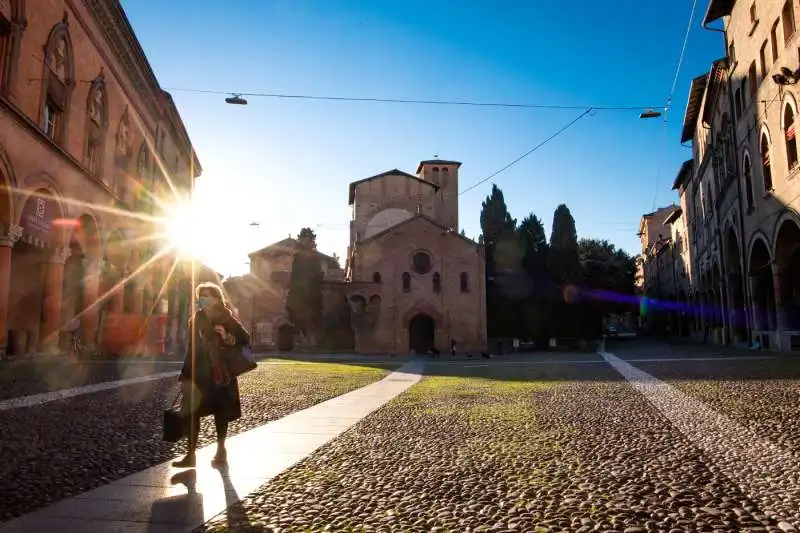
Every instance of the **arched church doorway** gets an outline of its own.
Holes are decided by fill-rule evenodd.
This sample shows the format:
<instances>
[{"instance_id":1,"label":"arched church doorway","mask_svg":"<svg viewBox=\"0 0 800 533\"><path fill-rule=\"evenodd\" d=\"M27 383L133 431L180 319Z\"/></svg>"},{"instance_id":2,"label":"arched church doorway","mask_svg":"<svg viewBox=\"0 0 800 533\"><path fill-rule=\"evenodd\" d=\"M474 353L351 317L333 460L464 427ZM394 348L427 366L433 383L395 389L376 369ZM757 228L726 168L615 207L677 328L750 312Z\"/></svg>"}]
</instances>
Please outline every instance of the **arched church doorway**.
<instances>
[{"instance_id":1,"label":"arched church doorway","mask_svg":"<svg viewBox=\"0 0 800 533\"><path fill-rule=\"evenodd\" d=\"M428 352L435 347L435 322L433 318L425 314L418 314L410 320L408 329L409 335L409 348L418 354L423 354Z\"/></svg>"},{"instance_id":2,"label":"arched church doorway","mask_svg":"<svg viewBox=\"0 0 800 533\"><path fill-rule=\"evenodd\" d=\"M278 328L277 345L279 351L292 351L294 347L294 328L288 324L283 324Z\"/></svg>"}]
</instances>

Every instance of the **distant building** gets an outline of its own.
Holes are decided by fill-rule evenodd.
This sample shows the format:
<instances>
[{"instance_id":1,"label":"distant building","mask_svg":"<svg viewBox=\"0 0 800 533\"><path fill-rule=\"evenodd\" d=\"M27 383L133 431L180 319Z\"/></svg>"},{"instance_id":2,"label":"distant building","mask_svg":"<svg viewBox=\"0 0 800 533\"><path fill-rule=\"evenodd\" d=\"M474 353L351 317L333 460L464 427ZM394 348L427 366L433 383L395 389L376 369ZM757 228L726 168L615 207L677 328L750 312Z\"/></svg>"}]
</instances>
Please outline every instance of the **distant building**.
<instances>
[{"instance_id":1,"label":"distant building","mask_svg":"<svg viewBox=\"0 0 800 533\"><path fill-rule=\"evenodd\" d=\"M250 254L250 273L228 279L224 282L224 287L241 320L251 332L254 346L285 351L293 349L298 338L295 326L290 322L285 308L290 282L293 257L297 246L297 240L289 237ZM344 277L344 272L333 257L319 253L324 282L323 295L328 311L338 302L338 314L348 313L341 288Z\"/></svg>"}]
</instances>

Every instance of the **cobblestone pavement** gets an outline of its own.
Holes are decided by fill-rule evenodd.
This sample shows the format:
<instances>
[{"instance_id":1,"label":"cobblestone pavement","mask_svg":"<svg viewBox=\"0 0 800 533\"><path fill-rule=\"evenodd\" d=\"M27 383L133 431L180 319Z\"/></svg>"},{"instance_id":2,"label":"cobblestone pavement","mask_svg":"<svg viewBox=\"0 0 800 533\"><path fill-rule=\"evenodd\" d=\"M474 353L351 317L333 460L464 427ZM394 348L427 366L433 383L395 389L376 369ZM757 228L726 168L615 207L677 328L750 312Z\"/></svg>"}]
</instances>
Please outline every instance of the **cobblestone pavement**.
<instances>
[{"instance_id":1,"label":"cobblestone pavement","mask_svg":"<svg viewBox=\"0 0 800 533\"><path fill-rule=\"evenodd\" d=\"M14 409L0 412L0 426L4 431L0 443L0 504L0 520L7 520L45 505L96 487L170 459L184 451L185 444L168 444L161 440L162 412L177 391L177 380L167 379L57 401L36 407ZM376 367L336 364L309 363L263 364L239 380L244 416L230 426L231 435L247 430L380 379L391 370L391 366ZM202 427L201 446L214 441L213 420L205 419Z\"/></svg>"},{"instance_id":2,"label":"cobblestone pavement","mask_svg":"<svg viewBox=\"0 0 800 533\"><path fill-rule=\"evenodd\" d=\"M790 450L800 459L800 358L783 358L770 360L753 358L753 360L741 360L684 362L680 364L638 363L631 361L639 368L657 378L665 381L720 412Z\"/></svg>"},{"instance_id":3,"label":"cobblestone pavement","mask_svg":"<svg viewBox=\"0 0 800 533\"><path fill-rule=\"evenodd\" d=\"M490 365L483 367L459 367L429 362L425 380L290 470L283 473L197 532L373 531L573 531L612 531L631 533L650 531L796 531L783 517L768 516L638 392L608 365Z\"/></svg>"},{"instance_id":4,"label":"cobblestone pavement","mask_svg":"<svg viewBox=\"0 0 800 533\"><path fill-rule=\"evenodd\" d=\"M66 358L50 359L41 359L0 362L0 400L107 382L133 378L172 371L180 369L180 363L166 360L126 359L84 362L73 361Z\"/></svg>"}]
</instances>

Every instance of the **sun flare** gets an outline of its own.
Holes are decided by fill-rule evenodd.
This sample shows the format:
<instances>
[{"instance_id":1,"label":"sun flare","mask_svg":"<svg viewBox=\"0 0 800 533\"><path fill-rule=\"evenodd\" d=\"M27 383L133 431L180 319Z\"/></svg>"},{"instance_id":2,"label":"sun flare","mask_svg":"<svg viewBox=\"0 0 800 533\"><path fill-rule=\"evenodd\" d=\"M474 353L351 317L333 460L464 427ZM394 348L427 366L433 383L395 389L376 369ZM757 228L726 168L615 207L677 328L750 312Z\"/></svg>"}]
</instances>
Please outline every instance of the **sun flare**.
<instances>
[{"instance_id":1,"label":"sun flare","mask_svg":"<svg viewBox=\"0 0 800 533\"><path fill-rule=\"evenodd\" d=\"M202 252L203 233L196 207L193 203L185 202L176 205L168 209L164 222L164 230L168 245L175 249L182 257L194 259L198 259Z\"/></svg>"}]
</instances>

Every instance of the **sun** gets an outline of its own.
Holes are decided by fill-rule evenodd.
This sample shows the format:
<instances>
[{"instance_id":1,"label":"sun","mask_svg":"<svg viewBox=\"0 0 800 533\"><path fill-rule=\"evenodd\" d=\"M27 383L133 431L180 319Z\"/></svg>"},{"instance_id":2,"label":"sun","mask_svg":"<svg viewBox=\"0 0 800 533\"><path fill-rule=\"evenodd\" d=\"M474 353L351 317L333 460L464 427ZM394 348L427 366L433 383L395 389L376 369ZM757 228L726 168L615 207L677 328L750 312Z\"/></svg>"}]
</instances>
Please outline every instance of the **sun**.
<instances>
[{"instance_id":1,"label":"sun","mask_svg":"<svg viewBox=\"0 0 800 533\"><path fill-rule=\"evenodd\" d=\"M186 258L195 259L199 258L203 250L203 237L202 220L195 205L190 202L183 202L168 208L163 222L164 226L164 232L168 245L177 251L179 255Z\"/></svg>"}]
</instances>

